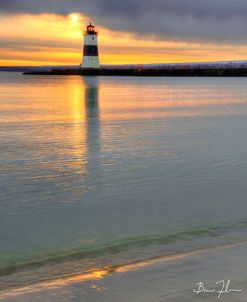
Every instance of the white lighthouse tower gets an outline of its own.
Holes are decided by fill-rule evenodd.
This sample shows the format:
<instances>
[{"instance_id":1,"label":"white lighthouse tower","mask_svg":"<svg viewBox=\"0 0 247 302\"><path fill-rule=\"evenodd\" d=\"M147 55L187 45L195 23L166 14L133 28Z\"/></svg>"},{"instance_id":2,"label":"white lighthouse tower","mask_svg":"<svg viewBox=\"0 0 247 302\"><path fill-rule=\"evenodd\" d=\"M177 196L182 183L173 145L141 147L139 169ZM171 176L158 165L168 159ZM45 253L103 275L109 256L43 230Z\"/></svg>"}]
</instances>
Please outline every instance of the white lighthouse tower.
<instances>
[{"instance_id":1,"label":"white lighthouse tower","mask_svg":"<svg viewBox=\"0 0 247 302\"><path fill-rule=\"evenodd\" d=\"M98 33L95 31L95 27L90 23L87 27L85 32L84 33L84 41L83 58L81 66L82 68L93 69L98 69L100 68L98 52Z\"/></svg>"}]
</instances>

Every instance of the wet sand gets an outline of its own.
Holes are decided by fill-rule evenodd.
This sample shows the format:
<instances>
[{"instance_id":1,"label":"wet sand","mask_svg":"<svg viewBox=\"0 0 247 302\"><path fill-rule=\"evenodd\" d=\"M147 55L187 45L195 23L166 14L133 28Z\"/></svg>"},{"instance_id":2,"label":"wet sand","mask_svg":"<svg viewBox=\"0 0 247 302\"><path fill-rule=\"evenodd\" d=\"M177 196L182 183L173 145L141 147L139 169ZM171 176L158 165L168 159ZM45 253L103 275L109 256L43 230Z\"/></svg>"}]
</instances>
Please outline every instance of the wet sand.
<instances>
[{"instance_id":1,"label":"wet sand","mask_svg":"<svg viewBox=\"0 0 247 302\"><path fill-rule=\"evenodd\" d=\"M117 268L113 271L103 268L87 274L70 276L54 280L45 281L39 284L35 284L7 292L3 292L0 296L0 300L6 302L11 302L18 301L22 302L37 301L95 301L104 302L111 301L118 302L133 301L137 302L150 301L155 301L159 302L168 301L184 302L193 301L219 301L218 292L222 286L221 284L215 285L215 283L221 280L232 280L229 289L241 290L241 292L222 293L220 301L246 301L247 295L247 284L246 261L247 246L246 242L240 242L235 244L181 254L174 256L157 258L142 262ZM214 293L202 293L198 295L192 291L197 288L196 283L201 282L205 282L205 288L209 289L216 288Z\"/></svg>"}]
</instances>

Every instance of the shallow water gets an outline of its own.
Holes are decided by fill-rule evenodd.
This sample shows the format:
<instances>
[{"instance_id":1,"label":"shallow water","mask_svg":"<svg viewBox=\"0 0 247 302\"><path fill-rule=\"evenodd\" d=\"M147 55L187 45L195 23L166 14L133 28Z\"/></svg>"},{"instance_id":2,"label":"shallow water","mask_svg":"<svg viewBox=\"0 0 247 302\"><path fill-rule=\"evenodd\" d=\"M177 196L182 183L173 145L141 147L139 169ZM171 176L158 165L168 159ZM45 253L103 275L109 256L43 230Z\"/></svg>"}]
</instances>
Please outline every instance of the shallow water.
<instances>
[{"instance_id":1,"label":"shallow water","mask_svg":"<svg viewBox=\"0 0 247 302\"><path fill-rule=\"evenodd\" d=\"M0 140L1 164L0 187L0 281L3 287L17 285L21 282L31 282L50 276L55 276L105 265L119 265L157 256L238 241L246 238L247 222L246 182L247 172L247 78L146 78L122 77L24 76L17 73L0 73Z\"/></svg>"}]
</instances>

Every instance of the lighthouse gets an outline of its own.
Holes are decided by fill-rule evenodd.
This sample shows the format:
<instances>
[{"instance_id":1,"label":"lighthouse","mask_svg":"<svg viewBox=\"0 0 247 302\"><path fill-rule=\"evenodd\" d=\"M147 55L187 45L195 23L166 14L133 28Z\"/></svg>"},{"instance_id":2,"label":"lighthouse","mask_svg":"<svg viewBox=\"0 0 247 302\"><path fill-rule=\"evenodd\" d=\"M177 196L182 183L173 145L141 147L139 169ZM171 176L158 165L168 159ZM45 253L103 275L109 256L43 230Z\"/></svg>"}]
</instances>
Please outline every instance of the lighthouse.
<instances>
[{"instance_id":1,"label":"lighthouse","mask_svg":"<svg viewBox=\"0 0 247 302\"><path fill-rule=\"evenodd\" d=\"M93 69L98 69L100 68L98 52L98 34L96 30L95 32L95 27L90 23L87 27L85 32L84 33L84 41L83 58L81 66L82 68Z\"/></svg>"}]
</instances>

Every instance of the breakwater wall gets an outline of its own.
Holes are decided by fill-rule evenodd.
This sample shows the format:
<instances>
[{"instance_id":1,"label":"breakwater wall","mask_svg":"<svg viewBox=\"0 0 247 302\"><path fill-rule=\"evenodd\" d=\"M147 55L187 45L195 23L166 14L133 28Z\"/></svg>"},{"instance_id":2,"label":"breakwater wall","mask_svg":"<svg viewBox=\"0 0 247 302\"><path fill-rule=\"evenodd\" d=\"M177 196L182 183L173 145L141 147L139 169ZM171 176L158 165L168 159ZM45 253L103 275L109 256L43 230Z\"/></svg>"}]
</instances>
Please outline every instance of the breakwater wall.
<instances>
[{"instance_id":1,"label":"breakwater wall","mask_svg":"<svg viewBox=\"0 0 247 302\"><path fill-rule=\"evenodd\" d=\"M107 76L174 76L219 77L247 77L247 61L236 61L234 62L215 62L209 63L165 64L155 64L133 65L103 65L98 69L89 69L77 67L57 67L46 69L41 69L39 68L25 72L23 74L48 75L84 75Z\"/></svg>"}]
</instances>

